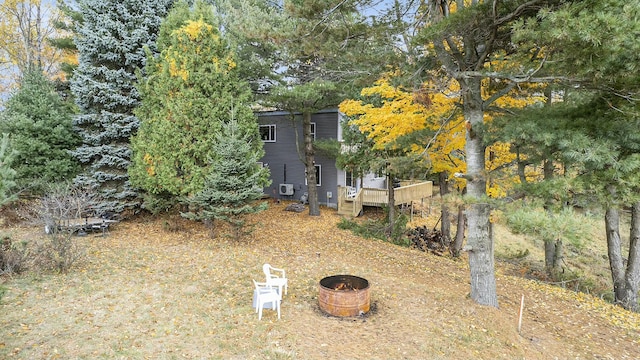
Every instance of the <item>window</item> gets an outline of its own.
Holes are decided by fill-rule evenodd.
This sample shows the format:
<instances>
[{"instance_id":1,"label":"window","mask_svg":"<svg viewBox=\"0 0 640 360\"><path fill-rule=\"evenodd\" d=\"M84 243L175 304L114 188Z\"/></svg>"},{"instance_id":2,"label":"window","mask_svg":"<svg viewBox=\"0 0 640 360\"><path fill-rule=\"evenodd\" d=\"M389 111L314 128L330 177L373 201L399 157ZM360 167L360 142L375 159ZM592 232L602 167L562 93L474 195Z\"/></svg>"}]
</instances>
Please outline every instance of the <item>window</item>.
<instances>
[{"instance_id":1,"label":"window","mask_svg":"<svg viewBox=\"0 0 640 360\"><path fill-rule=\"evenodd\" d=\"M322 175L321 169L321 165L314 165L316 173L316 186L321 186L321 173ZM305 185L309 185L308 184L306 176L306 170L305 172Z\"/></svg>"},{"instance_id":2,"label":"window","mask_svg":"<svg viewBox=\"0 0 640 360\"><path fill-rule=\"evenodd\" d=\"M355 180L353 175L353 171L348 170L350 171L345 171L345 185L348 186L355 187Z\"/></svg>"},{"instance_id":3,"label":"window","mask_svg":"<svg viewBox=\"0 0 640 360\"><path fill-rule=\"evenodd\" d=\"M259 127L260 137L262 141L267 142L276 142L276 126L275 124L271 124L269 125L260 125Z\"/></svg>"},{"instance_id":4,"label":"window","mask_svg":"<svg viewBox=\"0 0 640 360\"><path fill-rule=\"evenodd\" d=\"M311 135L314 141L316 138L316 124L317 123L313 122L311 124L310 122L311 128Z\"/></svg>"}]
</instances>

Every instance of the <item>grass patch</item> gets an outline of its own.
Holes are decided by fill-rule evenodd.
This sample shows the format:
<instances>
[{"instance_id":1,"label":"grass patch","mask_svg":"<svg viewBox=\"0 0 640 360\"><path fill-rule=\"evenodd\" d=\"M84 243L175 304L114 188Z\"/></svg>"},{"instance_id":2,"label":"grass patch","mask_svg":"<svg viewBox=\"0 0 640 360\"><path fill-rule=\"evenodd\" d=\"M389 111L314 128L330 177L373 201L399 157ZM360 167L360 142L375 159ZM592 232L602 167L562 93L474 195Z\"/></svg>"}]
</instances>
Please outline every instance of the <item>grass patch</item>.
<instances>
[{"instance_id":1,"label":"grass patch","mask_svg":"<svg viewBox=\"0 0 640 360\"><path fill-rule=\"evenodd\" d=\"M640 358L640 316L626 312L620 317L617 308L596 298L505 274L501 263L497 263L499 309L475 305L468 297L469 268L462 262L364 238L337 228L340 219L334 211L324 209L320 217L284 211L285 204L278 204L257 217L262 225L251 242L238 242L223 237L213 238L201 223L186 224L183 231L175 232L163 228L163 219L121 222L105 237L78 238L86 248L86 257L68 272L42 274L35 278L28 274L3 279L6 290L0 310L0 358L27 359L63 358L108 359L123 357L134 359L424 359L491 359L606 358L615 353L618 358ZM342 273L363 276L372 284L371 299L376 311L364 318L339 319L323 315L317 305L318 282L323 277ZM260 322L252 306L252 279L261 280L264 262L286 269L290 287L282 305L282 318L278 321L275 311L266 309ZM526 297L523 331L519 334L514 320L523 293Z\"/></svg>"},{"instance_id":2,"label":"grass patch","mask_svg":"<svg viewBox=\"0 0 640 360\"><path fill-rule=\"evenodd\" d=\"M378 219L365 219L365 220L341 218L337 226L339 229L351 231L354 234L361 237L369 239L376 239L393 243L394 244L407 247L411 244L407 236L407 228L408 218L404 213L399 213L393 228L389 234L389 227L388 216L385 216Z\"/></svg>"}]
</instances>

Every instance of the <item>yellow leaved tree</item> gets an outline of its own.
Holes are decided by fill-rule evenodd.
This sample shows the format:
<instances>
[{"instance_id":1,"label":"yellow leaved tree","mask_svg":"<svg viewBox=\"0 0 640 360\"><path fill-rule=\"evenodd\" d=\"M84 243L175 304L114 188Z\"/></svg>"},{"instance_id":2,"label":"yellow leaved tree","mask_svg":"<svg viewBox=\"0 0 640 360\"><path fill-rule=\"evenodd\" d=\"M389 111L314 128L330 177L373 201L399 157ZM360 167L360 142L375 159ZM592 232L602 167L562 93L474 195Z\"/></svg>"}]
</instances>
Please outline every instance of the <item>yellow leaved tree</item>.
<instances>
[{"instance_id":1,"label":"yellow leaved tree","mask_svg":"<svg viewBox=\"0 0 640 360\"><path fill-rule=\"evenodd\" d=\"M39 0L4 0L0 4L0 92L5 92L15 86L24 73L31 68L41 69L50 78L55 78L61 75L59 64L63 61L68 61L70 54L51 45L49 39L65 35L54 27L54 23L60 20L61 14L57 11L52 3Z\"/></svg>"},{"instance_id":2,"label":"yellow leaved tree","mask_svg":"<svg viewBox=\"0 0 640 360\"><path fill-rule=\"evenodd\" d=\"M466 172L465 151L466 134L468 126L460 109L460 89L457 82L433 77L434 80L423 84L420 89L413 91L392 84L393 79L399 72L387 72L373 86L363 89L360 100L349 99L340 103L340 110L352 119L351 123L372 142L374 150L395 149L407 155L421 155L429 160L425 162L428 172L439 175L440 193L443 197L449 193L448 181L452 181L456 189L463 191L466 185L466 179L454 175ZM493 197L504 197L518 179L509 172L499 171L514 165L515 156L510 150L510 144L496 143L488 147L486 152L487 194ZM506 109L524 107L542 99L531 95L527 89L512 89L507 96L503 96L496 100L493 111L484 112L485 121L489 121ZM447 204L443 202L441 228L445 242L450 243L449 212ZM488 98L501 89L485 79L482 89L484 97ZM459 224L457 240L452 246L452 252L457 255L461 246L464 225ZM458 212L462 211L464 207L458 206ZM463 221L464 216L458 216L459 221Z\"/></svg>"}]
</instances>

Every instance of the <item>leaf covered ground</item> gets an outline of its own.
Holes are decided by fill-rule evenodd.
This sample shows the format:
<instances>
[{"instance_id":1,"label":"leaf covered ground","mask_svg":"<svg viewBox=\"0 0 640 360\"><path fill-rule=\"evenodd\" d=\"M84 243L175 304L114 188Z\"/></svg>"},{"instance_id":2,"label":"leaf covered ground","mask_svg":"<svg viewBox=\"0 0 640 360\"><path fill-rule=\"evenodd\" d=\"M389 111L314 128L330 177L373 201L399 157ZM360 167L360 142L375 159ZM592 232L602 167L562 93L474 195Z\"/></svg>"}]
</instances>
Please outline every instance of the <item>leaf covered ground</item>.
<instances>
[{"instance_id":1,"label":"leaf covered ground","mask_svg":"<svg viewBox=\"0 0 640 360\"><path fill-rule=\"evenodd\" d=\"M68 274L34 274L1 279L7 291L0 305L0 358L15 359L635 359L640 358L640 315L629 313L596 298L513 276L498 263L497 277L500 308L496 309L475 305L468 297L469 283L467 261L440 257L379 241L360 238L336 227L340 217L332 210L324 208L320 217L284 211L285 204L270 204L270 209L254 218L260 223L251 239L240 241L222 236L213 240L201 224L175 219L170 227L165 219L141 218L117 224L106 237L92 236L75 238L86 246L87 258ZM337 318L324 315L317 305L318 282L322 277L350 273L370 280L372 311L358 318ZM282 303L282 319L278 321L274 311L266 310L260 322L252 308L252 279L261 280L263 262L287 269L289 292ZM13 236L31 236L41 231L34 228L12 228ZM522 294L525 300L522 329L518 334L518 313Z\"/></svg>"}]
</instances>

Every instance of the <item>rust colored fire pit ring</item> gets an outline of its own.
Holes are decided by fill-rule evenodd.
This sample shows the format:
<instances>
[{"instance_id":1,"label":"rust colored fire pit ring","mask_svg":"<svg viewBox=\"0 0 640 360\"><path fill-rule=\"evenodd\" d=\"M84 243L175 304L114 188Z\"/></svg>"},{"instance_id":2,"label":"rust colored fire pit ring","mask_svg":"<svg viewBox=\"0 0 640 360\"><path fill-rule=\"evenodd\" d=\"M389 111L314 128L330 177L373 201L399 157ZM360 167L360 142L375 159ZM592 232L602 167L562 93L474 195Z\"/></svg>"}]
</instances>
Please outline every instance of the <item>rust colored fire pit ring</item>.
<instances>
[{"instance_id":1,"label":"rust colored fire pit ring","mask_svg":"<svg viewBox=\"0 0 640 360\"><path fill-rule=\"evenodd\" d=\"M318 300L320 308L326 313L334 316L345 317L356 316L366 314L370 309L370 286L368 280L363 278L351 275L335 275L321 279L319 285L319 293Z\"/></svg>"}]
</instances>

